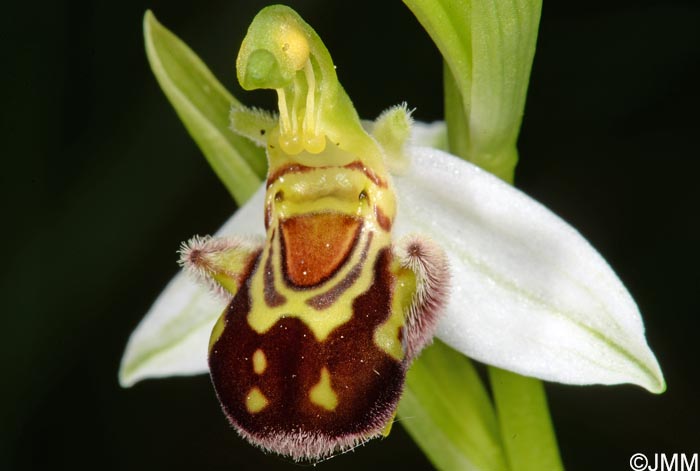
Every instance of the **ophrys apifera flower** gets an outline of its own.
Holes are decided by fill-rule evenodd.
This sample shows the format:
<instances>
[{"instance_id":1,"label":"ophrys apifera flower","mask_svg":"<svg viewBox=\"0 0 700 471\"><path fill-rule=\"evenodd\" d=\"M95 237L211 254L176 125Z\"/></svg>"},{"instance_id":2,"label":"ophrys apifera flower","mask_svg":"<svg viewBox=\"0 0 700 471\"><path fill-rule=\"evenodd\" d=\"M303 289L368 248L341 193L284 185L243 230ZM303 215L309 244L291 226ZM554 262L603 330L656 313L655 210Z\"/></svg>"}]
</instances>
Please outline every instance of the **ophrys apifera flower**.
<instances>
[{"instance_id":1,"label":"ophrys apifera flower","mask_svg":"<svg viewBox=\"0 0 700 471\"><path fill-rule=\"evenodd\" d=\"M131 337L122 365L121 380L126 386L147 377L210 372L225 412L238 431L255 445L300 459L318 459L388 432L401 393L406 369L435 333L448 344L474 359L525 375L572 384L635 383L657 393L665 388L660 369L644 338L643 323L633 300L607 263L574 229L529 197L479 168L437 149L421 146L405 107L391 108L373 123L363 125L338 80L329 54L313 30L287 7L269 7L256 16L236 61L239 80L245 89L270 88L277 92L279 108L277 117L234 105L232 130L266 148L268 160L268 180L213 238L193 238L181 251L183 266L206 286L202 287L178 274ZM213 288L219 299L207 295L206 287Z\"/></svg>"}]
</instances>

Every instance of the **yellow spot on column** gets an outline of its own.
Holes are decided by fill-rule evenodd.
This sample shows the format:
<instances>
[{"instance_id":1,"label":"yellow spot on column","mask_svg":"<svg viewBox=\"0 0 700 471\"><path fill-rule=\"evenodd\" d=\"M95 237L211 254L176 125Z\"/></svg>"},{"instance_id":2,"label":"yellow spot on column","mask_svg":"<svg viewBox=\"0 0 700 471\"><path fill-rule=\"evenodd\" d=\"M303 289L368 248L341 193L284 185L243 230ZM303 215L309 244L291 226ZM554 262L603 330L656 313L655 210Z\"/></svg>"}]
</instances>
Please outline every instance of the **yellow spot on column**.
<instances>
[{"instance_id":1,"label":"yellow spot on column","mask_svg":"<svg viewBox=\"0 0 700 471\"><path fill-rule=\"evenodd\" d=\"M267 362L266 357L264 353L261 349L257 349L254 353L252 357L253 367L255 373L259 375L263 374L267 366Z\"/></svg>"},{"instance_id":2,"label":"yellow spot on column","mask_svg":"<svg viewBox=\"0 0 700 471\"><path fill-rule=\"evenodd\" d=\"M246 398L246 407L249 413L256 413L261 411L267 406L269 402L260 390L259 388L255 387L251 389Z\"/></svg>"},{"instance_id":3,"label":"yellow spot on column","mask_svg":"<svg viewBox=\"0 0 700 471\"><path fill-rule=\"evenodd\" d=\"M310 54L310 50L308 40L303 31L293 25L289 25L280 31L276 39L285 55L289 65L298 71L303 69L305 63L309 60Z\"/></svg>"},{"instance_id":4,"label":"yellow spot on column","mask_svg":"<svg viewBox=\"0 0 700 471\"><path fill-rule=\"evenodd\" d=\"M324 366L321 370L321 377L318 383L309 390L309 397L311 402L327 410L334 411L338 404L338 398L331 385L330 374L327 368Z\"/></svg>"}]
</instances>

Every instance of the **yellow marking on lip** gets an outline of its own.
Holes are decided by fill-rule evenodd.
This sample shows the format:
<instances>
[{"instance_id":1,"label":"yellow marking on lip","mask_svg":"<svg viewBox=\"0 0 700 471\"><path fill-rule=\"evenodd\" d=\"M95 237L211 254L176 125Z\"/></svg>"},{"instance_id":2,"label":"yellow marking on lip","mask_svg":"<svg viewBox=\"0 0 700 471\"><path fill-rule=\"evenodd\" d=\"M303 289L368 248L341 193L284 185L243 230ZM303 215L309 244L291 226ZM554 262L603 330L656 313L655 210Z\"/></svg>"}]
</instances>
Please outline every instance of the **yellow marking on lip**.
<instances>
[{"instance_id":1,"label":"yellow marking on lip","mask_svg":"<svg viewBox=\"0 0 700 471\"><path fill-rule=\"evenodd\" d=\"M264 293L264 270L258 270L253 277L250 288L251 298L251 308L247 316L248 325L259 334L267 333L279 320L286 318L298 318L312 331L316 340L322 343L333 330L351 320L353 316L353 303L356 298L370 288L373 282L375 260L381 248L390 244L390 238L384 233L374 233L365 261L361 266L361 275L335 302L331 310L318 311L307 304L308 300L325 292L345 277L361 260L363 250L355 250L346 264L329 280L318 286L302 291L293 289L280 282L276 287L279 293L286 298L286 302L279 306L271 307L266 304L262 295L256 293ZM283 276L279 251L279 241L276 237L267 243L275 244L273 267L276 280L281 280ZM368 239L368 235L361 232L357 248L364 247ZM266 251L260 263L265 266L270 251Z\"/></svg>"},{"instance_id":2,"label":"yellow marking on lip","mask_svg":"<svg viewBox=\"0 0 700 471\"><path fill-rule=\"evenodd\" d=\"M252 357L253 368L255 373L259 375L263 374L267 367L267 361L266 357L264 353L261 349L257 349L254 353Z\"/></svg>"},{"instance_id":3,"label":"yellow marking on lip","mask_svg":"<svg viewBox=\"0 0 700 471\"><path fill-rule=\"evenodd\" d=\"M406 269L402 268L398 262L395 260L391 270L396 277L396 285L392 300L391 314L385 322L376 328L373 337L375 345L398 361L401 361L404 357L404 350L400 336L401 328L405 326L405 318L408 314L407 311L411 305L416 288L416 282L414 274Z\"/></svg>"},{"instance_id":4,"label":"yellow marking on lip","mask_svg":"<svg viewBox=\"0 0 700 471\"><path fill-rule=\"evenodd\" d=\"M227 310L225 309L218 319L211 333L209 342L208 351L211 353L215 344L222 335L226 325L226 316Z\"/></svg>"},{"instance_id":5,"label":"yellow marking on lip","mask_svg":"<svg viewBox=\"0 0 700 471\"><path fill-rule=\"evenodd\" d=\"M284 318L296 318L312 331L316 340L322 343L338 327L350 321L354 315L365 315L354 311L353 302L374 284L376 259L383 249L392 245L391 233L379 228L374 210L375 204L390 221L395 216L396 206L391 185L381 188L352 162L359 160L355 154L336 161L333 154L335 146L323 152L324 168L315 169L319 161L318 155L307 161L301 158L307 153L298 154L293 160L279 155L272 160L267 198L271 210L265 248L249 286L250 308L246 317L248 325L258 334L264 334ZM378 345L398 360L403 356L401 343L398 338L403 310L395 312L395 316L376 338ZM327 292L348 276L358 266L361 273L326 310L317 310L307 302ZM269 306L265 301L265 278L269 271L261 268L272 266L275 291L286 300L279 305ZM325 224L331 213L339 220L357 221L361 228L356 240L352 240L354 225ZM285 165L311 167L299 172L289 172L277 177L274 169L284 169ZM313 222L311 229L304 224L290 231L289 220ZM292 244L286 247L287 260L282 260L282 234L285 230L284 244ZM284 282L285 269L288 276L300 283L295 287ZM383 173L360 161L380 178L388 182ZM362 190L367 192L371 204L367 204L358 196ZM363 249L370 238L373 234L365 257ZM274 200L277 193L283 194L282 202ZM333 263L345 257L338 257L345 252L347 258L341 263ZM348 253L348 245L355 245Z\"/></svg>"},{"instance_id":6,"label":"yellow marking on lip","mask_svg":"<svg viewBox=\"0 0 700 471\"><path fill-rule=\"evenodd\" d=\"M269 401L257 387L251 389L246 397L246 407L248 411L253 414L261 411L268 405Z\"/></svg>"},{"instance_id":7,"label":"yellow marking on lip","mask_svg":"<svg viewBox=\"0 0 700 471\"><path fill-rule=\"evenodd\" d=\"M405 325L403 308L397 301L395 296L393 300L391 314L385 322L376 328L373 337L374 344L380 349L398 361L402 360L404 356L403 346L400 337L401 328Z\"/></svg>"},{"instance_id":8,"label":"yellow marking on lip","mask_svg":"<svg viewBox=\"0 0 700 471\"><path fill-rule=\"evenodd\" d=\"M309 397L311 402L329 411L334 411L338 404L338 398L331 385L330 378L330 374L327 368L323 367L321 370L321 377L318 383L309 390Z\"/></svg>"}]
</instances>

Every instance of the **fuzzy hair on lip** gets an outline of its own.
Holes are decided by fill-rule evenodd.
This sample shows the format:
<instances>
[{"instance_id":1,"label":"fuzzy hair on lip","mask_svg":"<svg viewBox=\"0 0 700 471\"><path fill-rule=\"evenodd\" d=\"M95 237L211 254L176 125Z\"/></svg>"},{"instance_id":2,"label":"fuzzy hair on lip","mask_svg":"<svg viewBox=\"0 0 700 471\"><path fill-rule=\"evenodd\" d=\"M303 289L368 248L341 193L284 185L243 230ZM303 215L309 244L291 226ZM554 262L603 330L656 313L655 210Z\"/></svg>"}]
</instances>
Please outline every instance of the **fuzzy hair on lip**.
<instances>
[{"instance_id":1,"label":"fuzzy hair on lip","mask_svg":"<svg viewBox=\"0 0 700 471\"><path fill-rule=\"evenodd\" d=\"M403 266L416 273L416 293L407 314L404 342L408 361L412 361L422 349L431 343L441 314L448 300L449 295L450 273L447 257L442 248L426 237L415 235L408 235L401 239L395 248L396 255L401 261Z\"/></svg>"},{"instance_id":2,"label":"fuzzy hair on lip","mask_svg":"<svg viewBox=\"0 0 700 471\"><path fill-rule=\"evenodd\" d=\"M265 451L271 452L290 457L297 462L317 463L352 450L381 435L381 431L384 426L380 426L379 431L368 435L352 434L341 437L331 437L323 434L301 431L297 433L289 432L276 432L264 437L252 435L244 430L236 427L239 434L250 443L254 444Z\"/></svg>"}]
</instances>

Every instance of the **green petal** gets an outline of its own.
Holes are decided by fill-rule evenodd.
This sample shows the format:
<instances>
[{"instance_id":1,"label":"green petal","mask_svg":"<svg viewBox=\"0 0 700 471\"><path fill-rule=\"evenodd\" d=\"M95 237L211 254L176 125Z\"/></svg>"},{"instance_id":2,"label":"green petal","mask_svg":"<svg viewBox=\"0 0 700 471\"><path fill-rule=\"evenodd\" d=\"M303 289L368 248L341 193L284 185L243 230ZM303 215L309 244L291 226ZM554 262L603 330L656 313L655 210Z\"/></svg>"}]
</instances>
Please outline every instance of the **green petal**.
<instances>
[{"instance_id":1,"label":"green petal","mask_svg":"<svg viewBox=\"0 0 700 471\"><path fill-rule=\"evenodd\" d=\"M266 160L264 151L245 138L238 136L229 130L229 114L232 107L241 105L218 81L200 59L178 38L159 23L151 12L147 11L144 18L144 31L146 51L150 65L162 89L175 109L178 115L216 173L239 204L243 203L255 192L266 173Z\"/></svg>"}]
</instances>

